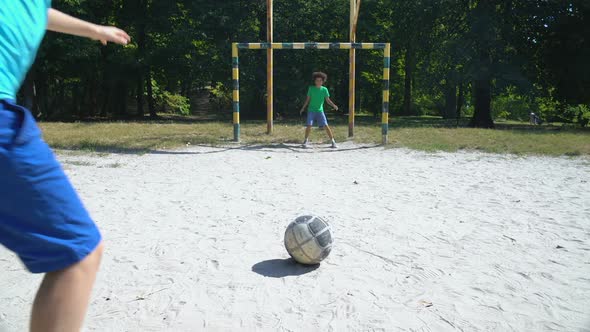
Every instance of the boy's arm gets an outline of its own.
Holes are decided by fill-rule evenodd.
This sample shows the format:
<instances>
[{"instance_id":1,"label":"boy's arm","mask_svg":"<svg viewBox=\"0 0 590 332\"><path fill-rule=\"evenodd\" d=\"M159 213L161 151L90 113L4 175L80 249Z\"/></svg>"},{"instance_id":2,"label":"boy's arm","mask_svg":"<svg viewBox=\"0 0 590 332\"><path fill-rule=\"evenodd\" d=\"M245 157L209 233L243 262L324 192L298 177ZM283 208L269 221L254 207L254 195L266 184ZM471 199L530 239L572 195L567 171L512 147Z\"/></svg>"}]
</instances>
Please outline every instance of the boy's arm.
<instances>
[{"instance_id":1,"label":"boy's arm","mask_svg":"<svg viewBox=\"0 0 590 332\"><path fill-rule=\"evenodd\" d=\"M311 97L307 96L306 100L300 112L300 113L304 113L305 109L306 109L310 102L310 98Z\"/></svg>"},{"instance_id":2,"label":"boy's arm","mask_svg":"<svg viewBox=\"0 0 590 332\"><path fill-rule=\"evenodd\" d=\"M325 99L327 103L337 111L339 110L338 106L335 105L330 98L331 97L326 97Z\"/></svg>"},{"instance_id":3,"label":"boy's arm","mask_svg":"<svg viewBox=\"0 0 590 332\"><path fill-rule=\"evenodd\" d=\"M79 36L101 41L104 46L109 42L125 45L129 43L131 38L125 31L114 27L102 26L90 23L70 16L54 9L48 9L48 21L47 30L73 35Z\"/></svg>"}]
</instances>

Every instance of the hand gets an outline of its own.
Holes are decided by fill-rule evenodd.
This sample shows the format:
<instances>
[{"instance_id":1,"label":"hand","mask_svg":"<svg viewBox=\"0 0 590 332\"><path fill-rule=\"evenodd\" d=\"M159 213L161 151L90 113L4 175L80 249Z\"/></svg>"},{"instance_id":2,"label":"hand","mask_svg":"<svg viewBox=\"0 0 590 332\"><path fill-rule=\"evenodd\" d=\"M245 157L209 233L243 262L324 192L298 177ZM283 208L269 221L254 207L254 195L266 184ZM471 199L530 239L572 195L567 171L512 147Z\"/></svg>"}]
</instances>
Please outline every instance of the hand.
<instances>
[{"instance_id":1,"label":"hand","mask_svg":"<svg viewBox=\"0 0 590 332\"><path fill-rule=\"evenodd\" d=\"M100 41L103 45L107 45L108 42L110 42L122 45L127 45L131 41L131 37L124 31L115 27L107 26L97 26L95 34L92 39Z\"/></svg>"},{"instance_id":2,"label":"hand","mask_svg":"<svg viewBox=\"0 0 590 332\"><path fill-rule=\"evenodd\" d=\"M334 105L333 106L335 111L339 111L339 110L338 106Z\"/></svg>"},{"instance_id":3,"label":"hand","mask_svg":"<svg viewBox=\"0 0 590 332\"><path fill-rule=\"evenodd\" d=\"M300 115L304 113L304 109L303 107L300 111Z\"/></svg>"}]
</instances>

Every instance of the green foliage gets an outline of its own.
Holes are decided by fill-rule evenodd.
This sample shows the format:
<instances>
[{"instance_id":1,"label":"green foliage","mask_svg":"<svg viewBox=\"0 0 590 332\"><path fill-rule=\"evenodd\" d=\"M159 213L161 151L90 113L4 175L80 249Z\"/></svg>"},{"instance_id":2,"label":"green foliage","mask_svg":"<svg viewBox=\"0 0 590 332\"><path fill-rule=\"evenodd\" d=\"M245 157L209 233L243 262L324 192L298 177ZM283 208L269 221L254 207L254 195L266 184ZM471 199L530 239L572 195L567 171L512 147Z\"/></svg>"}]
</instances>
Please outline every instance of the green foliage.
<instances>
[{"instance_id":1,"label":"green foliage","mask_svg":"<svg viewBox=\"0 0 590 332\"><path fill-rule=\"evenodd\" d=\"M576 105L566 107L565 116L568 118L572 118L575 120L572 122L576 123L582 127L588 126L590 119L590 108L588 105L584 105L580 104L581 105Z\"/></svg>"},{"instance_id":2,"label":"green foliage","mask_svg":"<svg viewBox=\"0 0 590 332\"><path fill-rule=\"evenodd\" d=\"M167 112L182 115L191 115L190 107L190 103L189 98L160 89L155 80L152 80L152 84L153 98L156 105L159 108L164 112Z\"/></svg>"},{"instance_id":3,"label":"green foliage","mask_svg":"<svg viewBox=\"0 0 590 332\"><path fill-rule=\"evenodd\" d=\"M546 120L587 124L590 89L590 38L586 38L590 24L590 2L583 0L561 1L525 1L373 0L363 2L357 34L357 41L392 43L391 84L391 113L399 113L452 116L459 107L463 116L473 116L490 104L486 97L491 96L491 117L525 121L532 110ZM29 98L32 90L36 113L47 119L125 118L142 117L148 112L153 116L162 109L179 114L203 113L198 109L190 110L188 99L204 89L210 89L212 106L206 109L231 113L231 42L265 41L266 7L264 1L250 1L54 0L52 6L81 18L101 24L116 25L128 31L134 40L128 47L104 46L92 41L50 33L45 39L31 74L33 85L25 88L20 98ZM312 51L275 51L275 109L284 118L297 117L312 71L321 70L329 74L328 87L336 103L344 110L348 102L348 53L344 51ZM292 0L275 2L275 41L348 41L348 1L338 0L312 1ZM243 119L265 119L266 57L262 51L242 51L241 56L241 110ZM381 52L364 50L357 52L357 104L365 113L378 115L381 108Z\"/></svg>"},{"instance_id":4,"label":"green foliage","mask_svg":"<svg viewBox=\"0 0 590 332\"><path fill-rule=\"evenodd\" d=\"M175 113L182 115L190 115L190 103L188 98L178 94L174 94L164 90L163 97L163 103L166 107L170 109Z\"/></svg>"},{"instance_id":5,"label":"green foliage","mask_svg":"<svg viewBox=\"0 0 590 332\"><path fill-rule=\"evenodd\" d=\"M533 102L527 97L516 93L513 88L509 88L506 92L493 99L492 106L492 113L495 118L523 121L528 121L531 112L538 113L535 103Z\"/></svg>"},{"instance_id":6,"label":"green foliage","mask_svg":"<svg viewBox=\"0 0 590 332\"><path fill-rule=\"evenodd\" d=\"M413 107L413 113L421 115L440 115L443 107L444 102L439 96L427 94L419 94L416 98Z\"/></svg>"},{"instance_id":7,"label":"green foliage","mask_svg":"<svg viewBox=\"0 0 590 332\"><path fill-rule=\"evenodd\" d=\"M564 118L563 106L557 101L551 97L546 97L537 97L535 100L536 105L536 109L535 113L543 119L549 122L567 122L568 120Z\"/></svg>"},{"instance_id":8,"label":"green foliage","mask_svg":"<svg viewBox=\"0 0 590 332\"><path fill-rule=\"evenodd\" d=\"M229 109L231 105L232 101L232 91L228 88L222 83L218 83L210 89L210 101L214 106L216 110L220 110Z\"/></svg>"}]
</instances>

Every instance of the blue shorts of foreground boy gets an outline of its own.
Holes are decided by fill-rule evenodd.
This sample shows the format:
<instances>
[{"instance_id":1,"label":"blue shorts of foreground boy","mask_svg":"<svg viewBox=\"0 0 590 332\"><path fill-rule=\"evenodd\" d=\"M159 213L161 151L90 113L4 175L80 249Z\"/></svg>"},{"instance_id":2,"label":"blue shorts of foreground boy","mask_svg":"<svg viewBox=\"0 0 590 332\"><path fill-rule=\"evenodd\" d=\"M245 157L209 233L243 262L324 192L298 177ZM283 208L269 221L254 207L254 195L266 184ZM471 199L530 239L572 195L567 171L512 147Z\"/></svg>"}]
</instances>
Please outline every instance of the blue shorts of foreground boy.
<instances>
[{"instance_id":1,"label":"blue shorts of foreground boy","mask_svg":"<svg viewBox=\"0 0 590 332\"><path fill-rule=\"evenodd\" d=\"M42 139L40 130L30 112L8 100L0 100L0 244L17 254L30 272L43 273L61 270L79 262L95 250L101 240L101 235L49 147Z\"/></svg>"},{"instance_id":2,"label":"blue shorts of foreground boy","mask_svg":"<svg viewBox=\"0 0 590 332\"><path fill-rule=\"evenodd\" d=\"M306 125L309 126L317 125L320 128L326 127L328 124L326 117L324 112L314 112L308 111Z\"/></svg>"}]
</instances>

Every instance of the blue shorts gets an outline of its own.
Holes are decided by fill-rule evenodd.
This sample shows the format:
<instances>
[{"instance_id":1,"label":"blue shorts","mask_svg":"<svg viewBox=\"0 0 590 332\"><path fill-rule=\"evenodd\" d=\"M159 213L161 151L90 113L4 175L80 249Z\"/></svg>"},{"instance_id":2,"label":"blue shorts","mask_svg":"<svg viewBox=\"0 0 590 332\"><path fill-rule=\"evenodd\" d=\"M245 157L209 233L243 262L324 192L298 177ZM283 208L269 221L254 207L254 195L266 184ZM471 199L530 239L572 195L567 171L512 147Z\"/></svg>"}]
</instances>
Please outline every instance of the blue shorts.
<instances>
[{"instance_id":1,"label":"blue shorts","mask_svg":"<svg viewBox=\"0 0 590 332\"><path fill-rule=\"evenodd\" d=\"M312 126L315 124L319 127L321 128L327 126L328 124L326 117L324 112L314 112L308 111L306 125L308 126Z\"/></svg>"},{"instance_id":2,"label":"blue shorts","mask_svg":"<svg viewBox=\"0 0 590 332\"><path fill-rule=\"evenodd\" d=\"M40 130L30 112L10 101L0 100L0 243L17 254L30 272L43 273L64 269L82 260L96 249L101 240L101 236L96 226L90 217L51 150L42 139Z\"/></svg>"}]
</instances>

